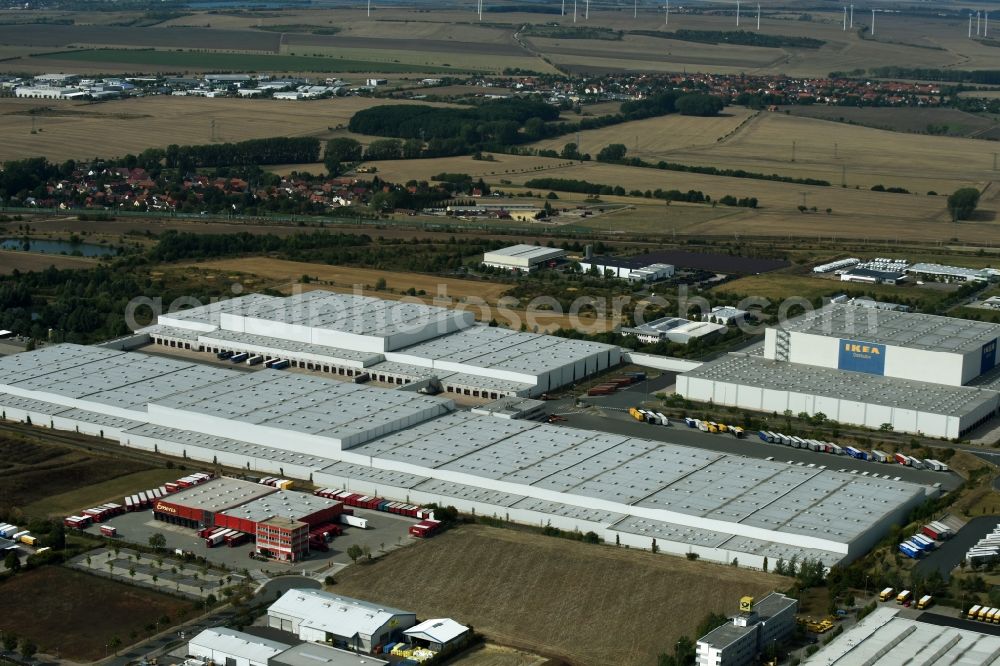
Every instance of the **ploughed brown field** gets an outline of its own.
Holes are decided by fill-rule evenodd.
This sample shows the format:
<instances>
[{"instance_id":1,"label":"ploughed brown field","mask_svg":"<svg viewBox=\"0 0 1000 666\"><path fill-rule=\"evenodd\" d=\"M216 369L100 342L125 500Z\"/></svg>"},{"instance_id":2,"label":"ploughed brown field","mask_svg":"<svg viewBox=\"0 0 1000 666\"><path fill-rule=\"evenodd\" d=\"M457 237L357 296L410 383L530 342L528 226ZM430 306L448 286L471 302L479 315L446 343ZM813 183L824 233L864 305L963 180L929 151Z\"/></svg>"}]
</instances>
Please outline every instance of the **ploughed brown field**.
<instances>
[{"instance_id":1,"label":"ploughed brown field","mask_svg":"<svg viewBox=\"0 0 1000 666\"><path fill-rule=\"evenodd\" d=\"M450 617L473 626L490 640L581 665L649 666L662 652L671 652L681 635L690 635L709 612L735 613L741 595L757 595L788 588L788 579L775 575L692 561L672 556L589 544L511 530L474 526L463 526L424 542L396 551L370 565L350 567L339 575L332 591L413 610L421 617ZM420 582L398 574L402 571L421 571Z\"/></svg>"}]
</instances>

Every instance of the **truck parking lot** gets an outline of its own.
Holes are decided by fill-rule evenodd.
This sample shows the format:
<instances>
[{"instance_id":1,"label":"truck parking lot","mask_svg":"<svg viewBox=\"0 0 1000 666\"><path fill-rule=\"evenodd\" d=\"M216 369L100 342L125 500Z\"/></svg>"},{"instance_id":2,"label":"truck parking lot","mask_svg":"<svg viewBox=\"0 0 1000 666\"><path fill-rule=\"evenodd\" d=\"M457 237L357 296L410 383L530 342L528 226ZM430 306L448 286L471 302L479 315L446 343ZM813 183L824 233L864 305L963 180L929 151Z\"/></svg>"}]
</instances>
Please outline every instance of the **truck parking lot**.
<instances>
[{"instance_id":1,"label":"truck parking lot","mask_svg":"<svg viewBox=\"0 0 1000 666\"><path fill-rule=\"evenodd\" d=\"M627 411L586 409L562 414L565 419L564 425L583 429L596 430L690 446L725 453L757 458L773 458L777 461L790 461L794 464L824 466L829 469L854 471L900 478L904 481L931 485L939 482L944 490L952 490L961 483L961 478L953 472L936 472L928 470L920 470L896 464L887 464L857 460L845 455L835 455L764 442L757 437L756 432L748 433L746 438L739 439L727 434L712 434L689 428L681 421L672 421L670 427L637 422Z\"/></svg>"},{"instance_id":2,"label":"truck parking lot","mask_svg":"<svg viewBox=\"0 0 1000 666\"><path fill-rule=\"evenodd\" d=\"M203 557L214 564L237 570L247 568L271 573L320 572L329 569L338 570L352 561L345 551L352 545L367 547L373 555L389 551L412 542L408 529L418 520L393 514L356 508L355 515L368 519L368 529L353 528L345 525L343 535L332 539L329 552L312 552L306 560L293 564L249 558L254 548L253 542L234 547L219 546L212 548L206 547L204 539L197 537L195 530L154 520L152 511L141 511L122 514L100 524L116 527L123 548L130 543L147 545L151 536L161 534L165 537L167 552L172 553L179 550ZM100 525L92 525L85 531L98 536Z\"/></svg>"}]
</instances>

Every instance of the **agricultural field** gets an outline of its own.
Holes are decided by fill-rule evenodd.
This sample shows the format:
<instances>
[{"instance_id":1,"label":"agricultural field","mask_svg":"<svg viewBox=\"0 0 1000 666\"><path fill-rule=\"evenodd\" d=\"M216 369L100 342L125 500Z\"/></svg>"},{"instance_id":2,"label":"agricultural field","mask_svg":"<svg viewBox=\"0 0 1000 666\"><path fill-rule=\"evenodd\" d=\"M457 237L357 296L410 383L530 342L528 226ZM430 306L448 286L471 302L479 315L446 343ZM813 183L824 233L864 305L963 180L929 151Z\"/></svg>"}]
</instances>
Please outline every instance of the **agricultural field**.
<instances>
[{"instance_id":1,"label":"agricultural field","mask_svg":"<svg viewBox=\"0 0 1000 666\"><path fill-rule=\"evenodd\" d=\"M418 299L431 305L470 310L480 322L495 319L504 325L518 330L523 322L533 332L543 332L580 325L592 332L606 331L619 322L596 318L590 310L579 313L579 322L560 312L533 311L529 313L514 303L498 303L512 285L486 281L464 280L428 275L283 260L266 257L246 257L235 259L214 260L177 266L181 270L205 272L205 280L213 273L245 284L247 275L272 282L276 288L287 293L316 289L381 298L389 300ZM426 291L425 295L409 296L404 293L411 288ZM386 281L386 290L373 289L380 278ZM309 284L299 283L303 275L309 275ZM162 270L175 269L172 265Z\"/></svg>"},{"instance_id":2,"label":"agricultural field","mask_svg":"<svg viewBox=\"0 0 1000 666\"><path fill-rule=\"evenodd\" d=\"M673 152L670 160L686 164L697 164L823 179L838 185L844 180L848 187L897 186L922 194L930 190L946 194L959 187L994 180L1000 172L993 171L995 146L988 142L962 138L914 135L902 137L896 132L773 113L763 113L748 123L731 137L712 146Z\"/></svg>"},{"instance_id":3,"label":"agricultural field","mask_svg":"<svg viewBox=\"0 0 1000 666\"><path fill-rule=\"evenodd\" d=\"M922 309L931 308L950 294L952 290L933 287L921 287L909 285L895 287L890 285L868 285L853 283L844 283L839 280L784 273L767 274L743 277L714 288L713 292L766 298L774 302L793 297L806 299L812 301L819 297L841 293L857 297L870 297L891 302L908 301L920 301Z\"/></svg>"},{"instance_id":4,"label":"agricultural field","mask_svg":"<svg viewBox=\"0 0 1000 666\"><path fill-rule=\"evenodd\" d=\"M447 67L430 64L406 64L387 58L383 61L347 59L341 56L339 50L327 55L317 53L281 55L191 51L133 49L87 49L53 52L28 58L28 64L37 65L52 61L49 66L72 67L74 63L82 63L118 71L122 69L165 72L175 71L234 71L296 73L417 73L433 74L470 72L479 68L468 65L457 67Z\"/></svg>"},{"instance_id":5,"label":"agricultural field","mask_svg":"<svg viewBox=\"0 0 1000 666\"><path fill-rule=\"evenodd\" d=\"M149 147L165 147L167 143L188 144L211 143L213 120L216 139L229 142L277 136L314 136L325 139L337 132L337 127L345 125L356 111L376 105L400 103L395 101L360 97L349 97L301 102L171 96L135 98L94 104L74 101L0 98L0 134L5 138L0 147L0 161L43 155L56 163L72 158L78 160L136 154ZM326 170L319 164L318 171Z\"/></svg>"},{"instance_id":6,"label":"agricultural field","mask_svg":"<svg viewBox=\"0 0 1000 666\"><path fill-rule=\"evenodd\" d=\"M535 655L511 648L487 643L475 648L448 662L452 666L545 666L550 663L548 659Z\"/></svg>"},{"instance_id":7,"label":"agricultural field","mask_svg":"<svg viewBox=\"0 0 1000 666\"><path fill-rule=\"evenodd\" d=\"M153 469L152 464L87 452L50 442L41 437L12 434L5 429L0 435L0 506L22 508L35 504L44 513L50 512L46 503L49 498L66 493L79 491L81 500L92 498L105 500L118 495L117 488L101 488L102 484L112 479ZM175 470L163 477L163 481L178 476ZM166 473L172 470L161 470ZM77 505L77 509L85 507Z\"/></svg>"},{"instance_id":8,"label":"agricultural field","mask_svg":"<svg viewBox=\"0 0 1000 666\"><path fill-rule=\"evenodd\" d=\"M659 652L670 652L681 635L689 636L709 612L734 613L740 595L758 595L788 587L788 580L779 576L686 560L682 558L588 544L510 530L465 525L430 540L396 551L368 566L351 567L340 574L334 592L412 609L423 617L451 617L472 625L490 640L583 666L600 664L643 665L654 663ZM399 571L423 571L421 585L398 575Z\"/></svg>"},{"instance_id":9,"label":"agricultural field","mask_svg":"<svg viewBox=\"0 0 1000 666\"><path fill-rule=\"evenodd\" d=\"M15 251L0 250L0 275L9 275L15 271L24 272L44 270L52 266L58 269L82 269L94 267L98 264L98 260L90 258L66 256ZM2 228L0 228L0 235L2 235Z\"/></svg>"},{"instance_id":10,"label":"agricultural field","mask_svg":"<svg viewBox=\"0 0 1000 666\"><path fill-rule=\"evenodd\" d=\"M156 488L169 481L176 480L181 473L174 469L157 468L129 473L104 481L99 481L76 489L47 496L23 507L24 513L29 516L58 518L72 515L86 507L97 506L109 502L121 503L123 497L133 493L138 489Z\"/></svg>"},{"instance_id":11,"label":"agricultural field","mask_svg":"<svg viewBox=\"0 0 1000 666\"><path fill-rule=\"evenodd\" d=\"M603 147L613 143L621 143L627 146L629 157L639 157L648 161L663 159L672 151L680 149L693 149L712 146L734 131L751 118L756 112L731 105L721 116L710 118L683 116L677 114L635 121L593 130L582 131L571 136L558 137L531 144L532 148L560 151L566 143L579 141L578 148L581 153L590 153L593 157Z\"/></svg>"},{"instance_id":12,"label":"agricultural field","mask_svg":"<svg viewBox=\"0 0 1000 666\"><path fill-rule=\"evenodd\" d=\"M36 603L9 604L5 610L2 625L4 631L32 640L42 652L78 662L93 662L109 656L107 644L116 637L126 645L132 642L131 634L145 634L147 625L156 625L163 617L173 621L188 611L190 603L181 599L59 566L45 566L16 575L0 587L6 597L12 599L36 600Z\"/></svg>"},{"instance_id":13,"label":"agricultural field","mask_svg":"<svg viewBox=\"0 0 1000 666\"><path fill-rule=\"evenodd\" d=\"M858 125L897 132L927 134L929 126L943 129L937 133L970 138L989 138L1000 131L1000 123L986 115L978 115L951 108L888 108L866 107L835 107L820 105L796 105L785 107L792 115L803 117Z\"/></svg>"}]
</instances>

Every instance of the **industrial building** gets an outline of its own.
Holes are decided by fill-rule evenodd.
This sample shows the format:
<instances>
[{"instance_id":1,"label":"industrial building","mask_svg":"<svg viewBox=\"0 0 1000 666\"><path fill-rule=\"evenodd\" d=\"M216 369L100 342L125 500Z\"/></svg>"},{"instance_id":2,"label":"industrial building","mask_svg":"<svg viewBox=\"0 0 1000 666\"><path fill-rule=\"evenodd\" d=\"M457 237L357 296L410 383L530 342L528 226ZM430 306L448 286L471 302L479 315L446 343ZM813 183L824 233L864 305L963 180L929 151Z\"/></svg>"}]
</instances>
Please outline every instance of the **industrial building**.
<instances>
[{"instance_id":1,"label":"industrial building","mask_svg":"<svg viewBox=\"0 0 1000 666\"><path fill-rule=\"evenodd\" d=\"M339 522L343 507L340 502L308 494L291 491L277 491L231 509L215 514L215 525L239 531L256 536L256 552L271 558L283 561L298 561L309 553L309 534L312 529Z\"/></svg>"},{"instance_id":2,"label":"industrial building","mask_svg":"<svg viewBox=\"0 0 1000 666\"><path fill-rule=\"evenodd\" d=\"M294 646L255 635L222 627L216 627L202 631L188 642L188 655L202 661L223 666L314 666L318 663L327 666L386 666L389 662L364 654L360 654L314 643L300 643Z\"/></svg>"},{"instance_id":3,"label":"industrial building","mask_svg":"<svg viewBox=\"0 0 1000 666\"><path fill-rule=\"evenodd\" d=\"M215 353L227 351L289 360L291 367L323 372L346 378L369 377L389 384L406 385L436 378L445 392L491 399L507 396L534 397L621 363L621 348L609 345L516 331L476 324L471 312L418 304L331 293L317 290L285 298L252 295L159 316L156 325L138 331L158 345Z\"/></svg>"},{"instance_id":4,"label":"industrial building","mask_svg":"<svg viewBox=\"0 0 1000 666\"><path fill-rule=\"evenodd\" d=\"M302 643L287 650L272 658L268 666L388 666L389 662L375 657L369 654L358 653L315 643Z\"/></svg>"},{"instance_id":5,"label":"industrial building","mask_svg":"<svg viewBox=\"0 0 1000 666\"><path fill-rule=\"evenodd\" d=\"M906 268L905 272L920 279L944 282L987 282L1000 276L1000 271L990 268L978 269L929 263L916 263Z\"/></svg>"},{"instance_id":6,"label":"industrial building","mask_svg":"<svg viewBox=\"0 0 1000 666\"><path fill-rule=\"evenodd\" d=\"M880 607L802 662L804 666L896 666L900 664L947 664L951 666L1000 666L1000 636L976 631L973 622L964 623L965 627L941 625L900 617L898 608Z\"/></svg>"},{"instance_id":7,"label":"industrial building","mask_svg":"<svg viewBox=\"0 0 1000 666\"><path fill-rule=\"evenodd\" d=\"M404 634L411 643L439 652L460 642L469 632L469 628L449 618L441 618L437 619L429 619L406 630Z\"/></svg>"},{"instance_id":8,"label":"industrial building","mask_svg":"<svg viewBox=\"0 0 1000 666\"><path fill-rule=\"evenodd\" d=\"M693 321L677 317L664 317L633 327L622 327L619 332L625 336L634 336L644 344L653 344L664 341L668 341L680 344L688 344L694 339L713 335L726 331L726 325L709 321Z\"/></svg>"},{"instance_id":9,"label":"industrial building","mask_svg":"<svg viewBox=\"0 0 1000 666\"><path fill-rule=\"evenodd\" d=\"M690 399L774 413L820 413L838 422L878 429L887 424L894 430L945 438L958 438L993 418L1000 407L996 373L1000 325L833 302L820 309L766 330L762 355L741 353L729 354L677 377L677 392Z\"/></svg>"},{"instance_id":10,"label":"industrial building","mask_svg":"<svg viewBox=\"0 0 1000 666\"><path fill-rule=\"evenodd\" d=\"M913 484L733 456L651 440L460 411L447 398L341 382L317 376L268 370L248 373L172 359L64 343L0 358L0 410L3 418L100 436L128 446L183 458L310 481L319 486L387 497L413 504L450 504L462 511L596 534L607 541L647 549L677 554L697 553L702 559L762 568L764 559L816 558L829 565L858 558L934 489ZM273 503L274 488L224 480L168 496L156 512L159 518L189 525L214 525L239 505ZM300 521L314 510L308 507L270 520ZM865 512L846 511L848 506L865 506Z\"/></svg>"},{"instance_id":11,"label":"industrial building","mask_svg":"<svg viewBox=\"0 0 1000 666\"><path fill-rule=\"evenodd\" d=\"M243 480L225 477L220 477L167 496L156 501L153 505L154 519L195 529L216 525L216 518L225 511L239 506L276 492L276 488ZM251 534L252 530L241 530Z\"/></svg>"},{"instance_id":12,"label":"industrial building","mask_svg":"<svg viewBox=\"0 0 1000 666\"><path fill-rule=\"evenodd\" d=\"M416 624L415 614L381 605L311 589L291 589L284 594L268 608L268 626L298 635L301 640L368 652L375 646L400 637L403 632Z\"/></svg>"},{"instance_id":13,"label":"industrial building","mask_svg":"<svg viewBox=\"0 0 1000 666\"><path fill-rule=\"evenodd\" d=\"M757 657L760 652L787 639L794 631L798 600L774 592L756 602L752 597L743 597L740 602L740 613L732 617L730 623L720 626L699 639L697 643L697 666L748 666L757 662Z\"/></svg>"},{"instance_id":14,"label":"industrial building","mask_svg":"<svg viewBox=\"0 0 1000 666\"><path fill-rule=\"evenodd\" d=\"M747 319L749 312L732 306L715 306L708 312L701 316L703 320L728 326L737 324Z\"/></svg>"},{"instance_id":15,"label":"industrial building","mask_svg":"<svg viewBox=\"0 0 1000 666\"><path fill-rule=\"evenodd\" d=\"M838 422L877 429L889 423L893 430L949 438L959 437L993 417L1000 406L1000 393L990 390L839 371L821 367L769 360L752 354L733 353L677 377L677 392L688 399L772 413L814 414L821 413Z\"/></svg>"},{"instance_id":16,"label":"industrial building","mask_svg":"<svg viewBox=\"0 0 1000 666\"><path fill-rule=\"evenodd\" d=\"M906 277L904 273L900 271L890 270L881 270L869 268L855 267L847 270L840 274L840 281L870 284L885 284L896 285L903 281Z\"/></svg>"},{"instance_id":17,"label":"industrial building","mask_svg":"<svg viewBox=\"0 0 1000 666\"><path fill-rule=\"evenodd\" d=\"M854 307L840 304L831 304L820 309L766 330L764 356L769 359L919 381L928 381L953 386L961 386L997 366L997 343L1000 338L1000 325L941 316Z\"/></svg>"},{"instance_id":18,"label":"industrial building","mask_svg":"<svg viewBox=\"0 0 1000 666\"><path fill-rule=\"evenodd\" d=\"M270 666L270 660L292 646L287 644L223 627L216 627L203 630L188 642L188 655L217 664L224 664L228 666Z\"/></svg>"},{"instance_id":19,"label":"industrial building","mask_svg":"<svg viewBox=\"0 0 1000 666\"><path fill-rule=\"evenodd\" d=\"M484 253L482 263L487 266L520 272L530 272L546 265L551 265L566 256L566 251L558 248L553 248L523 244L516 245Z\"/></svg>"},{"instance_id":20,"label":"industrial building","mask_svg":"<svg viewBox=\"0 0 1000 666\"><path fill-rule=\"evenodd\" d=\"M586 257L580 261L580 267L585 272L595 272L601 276L611 277L628 280L634 282L651 282L671 278L675 273L675 267L670 264L645 260L638 258L633 259L601 256L597 257Z\"/></svg>"}]
</instances>

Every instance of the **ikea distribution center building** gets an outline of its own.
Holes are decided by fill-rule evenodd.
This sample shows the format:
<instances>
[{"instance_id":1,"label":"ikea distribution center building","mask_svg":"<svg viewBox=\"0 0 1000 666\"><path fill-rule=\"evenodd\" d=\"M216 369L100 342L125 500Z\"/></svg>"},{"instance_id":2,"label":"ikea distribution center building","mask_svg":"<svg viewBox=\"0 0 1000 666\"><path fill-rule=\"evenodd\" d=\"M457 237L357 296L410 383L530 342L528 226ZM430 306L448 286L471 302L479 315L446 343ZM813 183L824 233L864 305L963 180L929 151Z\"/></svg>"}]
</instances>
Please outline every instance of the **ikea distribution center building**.
<instances>
[{"instance_id":1,"label":"ikea distribution center building","mask_svg":"<svg viewBox=\"0 0 1000 666\"><path fill-rule=\"evenodd\" d=\"M677 392L690 399L768 412L823 413L830 419L877 429L887 423L899 431L949 438L959 438L994 416L1000 404L997 344L1000 339L1000 325L937 316L834 304L766 331L763 354L730 354L678 377Z\"/></svg>"}]
</instances>

